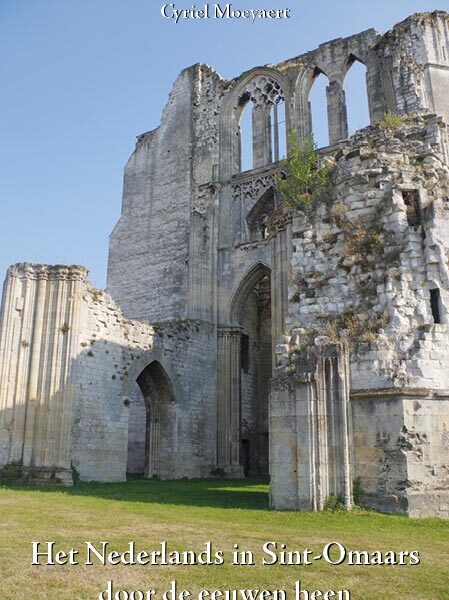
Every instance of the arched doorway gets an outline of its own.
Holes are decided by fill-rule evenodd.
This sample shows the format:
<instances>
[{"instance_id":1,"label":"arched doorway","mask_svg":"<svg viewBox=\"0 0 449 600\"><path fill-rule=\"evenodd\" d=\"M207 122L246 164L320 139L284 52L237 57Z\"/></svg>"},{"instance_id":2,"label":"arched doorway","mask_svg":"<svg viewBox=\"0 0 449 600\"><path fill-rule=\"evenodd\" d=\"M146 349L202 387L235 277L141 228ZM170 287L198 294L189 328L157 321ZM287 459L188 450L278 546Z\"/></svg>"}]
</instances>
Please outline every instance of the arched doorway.
<instances>
[{"instance_id":1,"label":"arched doorway","mask_svg":"<svg viewBox=\"0 0 449 600\"><path fill-rule=\"evenodd\" d=\"M230 315L232 326L222 326L219 331L219 348L218 399L217 464L226 474L252 476L269 474L268 402L270 381L272 376L271 292L271 271L266 265L258 264L245 277L236 291L231 307Z\"/></svg>"},{"instance_id":2,"label":"arched doorway","mask_svg":"<svg viewBox=\"0 0 449 600\"><path fill-rule=\"evenodd\" d=\"M176 432L176 415L173 391L168 376L159 362L155 361L146 366L136 379L130 399L129 412L127 473L147 477L171 478L174 474L175 468Z\"/></svg>"},{"instance_id":3,"label":"arched doorway","mask_svg":"<svg viewBox=\"0 0 449 600\"><path fill-rule=\"evenodd\" d=\"M247 293L240 303L238 322L241 328L240 369L241 384L240 389L240 462L246 475L268 475L269 470L268 457L268 406L269 386L272 374L271 311L271 280L269 270L261 273L260 277Z\"/></svg>"}]
</instances>

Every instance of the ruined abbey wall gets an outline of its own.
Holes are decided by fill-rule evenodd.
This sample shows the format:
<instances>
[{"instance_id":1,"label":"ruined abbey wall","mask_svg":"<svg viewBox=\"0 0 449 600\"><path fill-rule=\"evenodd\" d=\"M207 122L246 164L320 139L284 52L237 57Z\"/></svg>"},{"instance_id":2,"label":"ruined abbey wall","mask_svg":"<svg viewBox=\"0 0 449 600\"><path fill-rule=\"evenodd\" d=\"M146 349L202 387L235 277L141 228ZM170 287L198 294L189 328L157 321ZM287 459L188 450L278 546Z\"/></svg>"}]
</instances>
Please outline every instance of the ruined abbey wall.
<instances>
[{"instance_id":1,"label":"ruined abbey wall","mask_svg":"<svg viewBox=\"0 0 449 600\"><path fill-rule=\"evenodd\" d=\"M273 424L286 416L280 406L284 402L292 417L297 416L298 405L291 405L291 392L282 391L289 382L295 389L295 379L303 368L303 350L309 346L343 341L351 348L349 362L352 438L354 478L360 477L369 502L383 509L402 503L398 508L424 515L430 504L429 494L435 493L435 502L443 514L447 509L447 437L449 410L448 332L447 317L448 198L447 127L439 117L418 118L405 122L395 134L379 129L359 133L337 155L332 177L332 203L322 205L308 218L293 216L292 284L290 288L287 344L279 346L281 367L277 373L274 388ZM292 502L282 495L297 494L297 477L290 472L286 476L294 490L284 481L276 486L277 502ZM438 316L432 310L431 290L439 290ZM297 463L292 456L278 459L291 467ZM299 461L305 479L310 475L306 461ZM285 439L274 454L285 453ZM308 447L311 438L307 434L301 445ZM324 458L317 457L317 469L321 468ZM296 438L294 418L290 428Z\"/></svg>"},{"instance_id":2,"label":"ruined abbey wall","mask_svg":"<svg viewBox=\"0 0 449 600\"><path fill-rule=\"evenodd\" d=\"M172 412L170 442L171 464L164 467L163 475L170 478L206 474L211 470L214 460L210 453L209 435L200 435L210 417L210 387L215 383L202 380L201 369L186 371L184 366L195 356L203 366L210 360L208 349L210 331L199 323L175 321L155 329L148 322L127 320L120 309L108 294L92 288L87 281L87 271L81 267L18 264L10 268L4 289L0 344L2 375L0 393L0 464L21 464L25 480L71 483L74 473L87 480L121 481L126 478L127 466L129 413L132 409L132 391L136 379L148 364L156 360L170 373L177 404L170 397L168 410ZM190 390L196 401L189 402L190 396L181 394ZM165 452L162 445L154 450L158 456ZM190 343L191 329L197 338ZM192 438L191 433L196 430L198 434Z\"/></svg>"},{"instance_id":3,"label":"ruined abbey wall","mask_svg":"<svg viewBox=\"0 0 449 600\"><path fill-rule=\"evenodd\" d=\"M271 473L270 501L277 508L322 509L331 495L341 496L349 509L354 499L354 480L369 505L414 515L449 514L448 438L449 406L447 306L449 301L447 199L448 162L449 18L445 12L414 15L382 36L372 29L344 39L334 40L280 64L256 67L227 82L205 64L184 69L174 84L159 127L138 137L136 147L125 168L122 214L110 237L107 293L90 288L85 268L19 264L9 270L5 284L0 331L0 464L17 463L27 478L70 481L74 473L86 480L122 481L128 473L150 477L241 476ZM285 176L281 145L291 131L302 144L314 132L310 96L318 77L327 77L329 147L319 150L331 170L326 199L304 213L287 207L278 193L276 177ZM344 78L356 61L365 65L370 125L349 138ZM241 126L244 111L250 111L252 128L249 140ZM244 147L252 147L252 164L244 171ZM383 122L389 112L398 115L392 128Z\"/></svg>"}]
</instances>

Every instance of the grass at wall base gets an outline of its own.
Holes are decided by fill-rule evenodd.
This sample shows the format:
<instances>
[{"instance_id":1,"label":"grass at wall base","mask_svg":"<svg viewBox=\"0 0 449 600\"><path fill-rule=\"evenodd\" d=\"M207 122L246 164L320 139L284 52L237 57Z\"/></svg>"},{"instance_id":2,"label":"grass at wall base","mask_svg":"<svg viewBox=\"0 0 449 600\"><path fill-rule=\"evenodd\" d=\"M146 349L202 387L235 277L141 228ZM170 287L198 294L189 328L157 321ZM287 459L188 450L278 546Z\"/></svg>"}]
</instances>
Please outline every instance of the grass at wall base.
<instances>
[{"instance_id":1,"label":"grass at wall base","mask_svg":"<svg viewBox=\"0 0 449 600\"><path fill-rule=\"evenodd\" d=\"M139 590L168 588L173 579L193 593L203 589L285 589L290 593L296 580L301 580L302 587L309 590L350 589L352 599L369 600L388 599L441 600L449 598L449 521L434 519L416 520L357 509L350 513L336 510L319 513L279 512L268 509L268 484L258 480L235 481L211 479L205 480L166 482L155 480L134 480L120 484L93 484L79 483L72 488L42 488L6 485L0 488L0 576L2 600L95 599L111 578L118 589ZM98 563L92 566L31 566L32 550L31 541L55 541L58 549L66 551L75 548L80 550L80 564L84 558L84 543L108 541L110 550L125 551L130 541L134 541L138 550L156 551L165 540L170 550L202 550L208 540L214 548L225 550L225 559L229 559L235 543L243 550L253 550L257 564L253 566L232 566L228 560L223 565L205 566L104 566ZM309 566L261 565L262 545L269 541L286 544L288 550L312 549L314 553L321 552L326 543L337 540L349 550L383 551L419 550L421 563L415 566L333 566L320 560Z\"/></svg>"}]
</instances>

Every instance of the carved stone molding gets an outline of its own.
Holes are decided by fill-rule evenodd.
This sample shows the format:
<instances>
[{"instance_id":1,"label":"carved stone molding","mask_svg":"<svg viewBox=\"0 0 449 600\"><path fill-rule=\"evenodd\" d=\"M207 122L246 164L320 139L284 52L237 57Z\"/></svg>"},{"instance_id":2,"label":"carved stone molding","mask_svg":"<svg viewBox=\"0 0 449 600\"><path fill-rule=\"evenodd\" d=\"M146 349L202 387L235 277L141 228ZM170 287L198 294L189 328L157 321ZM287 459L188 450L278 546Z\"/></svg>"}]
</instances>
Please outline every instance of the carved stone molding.
<instances>
[{"instance_id":1,"label":"carved stone molding","mask_svg":"<svg viewBox=\"0 0 449 600\"><path fill-rule=\"evenodd\" d=\"M22 279L30 279L35 280L39 279L48 280L73 280L86 281L88 273L88 269L78 265L52 265L25 263L18 263L8 268L8 277L14 277Z\"/></svg>"},{"instance_id":2,"label":"carved stone molding","mask_svg":"<svg viewBox=\"0 0 449 600\"><path fill-rule=\"evenodd\" d=\"M280 102L285 100L284 92L282 89L280 84L274 79L266 75L262 75L250 81L246 87L242 95L248 95L250 100L253 102L256 108L269 106L277 104Z\"/></svg>"},{"instance_id":3,"label":"carved stone molding","mask_svg":"<svg viewBox=\"0 0 449 600\"><path fill-rule=\"evenodd\" d=\"M250 175L243 178L239 178L238 181L232 184L232 196L233 200L242 200L249 199L253 200L257 199L267 190L271 187L275 187L276 182L275 179L277 174L283 173L282 169L276 168L269 171L253 173Z\"/></svg>"}]
</instances>

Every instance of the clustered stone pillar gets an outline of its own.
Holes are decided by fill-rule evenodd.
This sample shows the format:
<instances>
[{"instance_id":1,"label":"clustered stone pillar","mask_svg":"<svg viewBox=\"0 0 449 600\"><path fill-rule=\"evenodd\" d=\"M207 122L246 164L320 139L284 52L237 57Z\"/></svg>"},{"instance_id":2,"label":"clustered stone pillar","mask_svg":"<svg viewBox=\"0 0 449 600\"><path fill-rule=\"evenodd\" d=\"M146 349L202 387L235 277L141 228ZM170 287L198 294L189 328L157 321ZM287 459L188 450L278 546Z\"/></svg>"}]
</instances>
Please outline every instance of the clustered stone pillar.
<instances>
[{"instance_id":1,"label":"clustered stone pillar","mask_svg":"<svg viewBox=\"0 0 449 600\"><path fill-rule=\"evenodd\" d=\"M271 283L272 313L272 344L273 368L275 365L276 349L276 344L280 343L283 334L285 330L285 322L288 311L288 299L289 273L292 250L292 229L291 218L287 215L283 215L278 223L275 224L278 230L271 240L271 254L272 274Z\"/></svg>"},{"instance_id":2,"label":"clustered stone pillar","mask_svg":"<svg viewBox=\"0 0 449 600\"><path fill-rule=\"evenodd\" d=\"M242 476L243 472L240 462L239 450L240 438L240 359L241 327L220 327L218 331L218 357L217 408L217 467L229 475Z\"/></svg>"},{"instance_id":3,"label":"clustered stone pillar","mask_svg":"<svg viewBox=\"0 0 449 600\"><path fill-rule=\"evenodd\" d=\"M75 361L78 352L79 321L81 314L82 293L85 288L87 272L83 267L73 267L19 264L10 268L5 281L0 329L0 465L14 463L20 465L24 475L34 480L52 480L64 483L71 483L70 455Z\"/></svg>"},{"instance_id":4,"label":"clustered stone pillar","mask_svg":"<svg viewBox=\"0 0 449 600\"><path fill-rule=\"evenodd\" d=\"M278 374L274 381L270 402L270 471L272 475L270 497L271 503L278 508L309 510L322 510L330 496L341 497L347 509L352 507L352 471L351 458L352 436L349 414L349 361L347 349L342 343L308 348L298 357L295 375L286 379Z\"/></svg>"}]
</instances>

